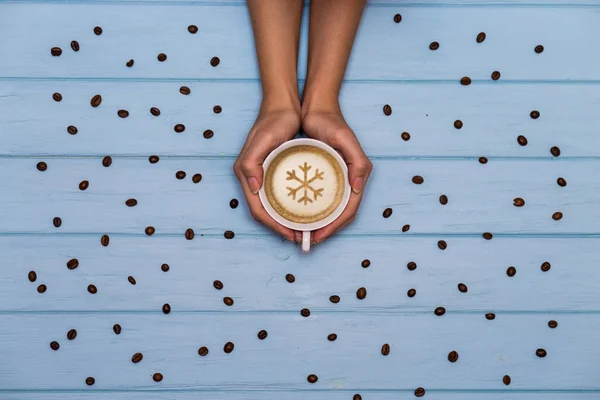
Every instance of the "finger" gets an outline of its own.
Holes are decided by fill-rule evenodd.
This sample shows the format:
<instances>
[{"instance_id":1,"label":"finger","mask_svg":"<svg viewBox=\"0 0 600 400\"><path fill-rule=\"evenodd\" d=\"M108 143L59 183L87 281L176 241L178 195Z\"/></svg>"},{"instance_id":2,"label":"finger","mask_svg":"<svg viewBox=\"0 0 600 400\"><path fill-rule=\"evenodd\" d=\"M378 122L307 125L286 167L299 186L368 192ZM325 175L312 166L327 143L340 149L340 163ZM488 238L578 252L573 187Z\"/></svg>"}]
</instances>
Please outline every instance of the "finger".
<instances>
[{"instance_id":1,"label":"finger","mask_svg":"<svg viewBox=\"0 0 600 400\"><path fill-rule=\"evenodd\" d=\"M372 164L364 152L358 140L354 134L346 134L343 139L336 143L336 148L342 155L348 166L348 170L349 180L352 190L355 194L359 194L363 191L372 170Z\"/></svg>"},{"instance_id":2,"label":"finger","mask_svg":"<svg viewBox=\"0 0 600 400\"><path fill-rule=\"evenodd\" d=\"M318 230L314 231L313 242L317 244L323 241L353 221L356 215L362 199L362 195L358 195L353 193L349 201L347 206L340 216L330 224Z\"/></svg>"},{"instance_id":3,"label":"finger","mask_svg":"<svg viewBox=\"0 0 600 400\"><path fill-rule=\"evenodd\" d=\"M270 135L263 135L259 136L254 136L245 148L239 163L240 169L245 178L249 188L252 194L257 194L262 185L263 175L263 171L262 164L269 153L276 148L278 144L273 141Z\"/></svg>"}]
</instances>

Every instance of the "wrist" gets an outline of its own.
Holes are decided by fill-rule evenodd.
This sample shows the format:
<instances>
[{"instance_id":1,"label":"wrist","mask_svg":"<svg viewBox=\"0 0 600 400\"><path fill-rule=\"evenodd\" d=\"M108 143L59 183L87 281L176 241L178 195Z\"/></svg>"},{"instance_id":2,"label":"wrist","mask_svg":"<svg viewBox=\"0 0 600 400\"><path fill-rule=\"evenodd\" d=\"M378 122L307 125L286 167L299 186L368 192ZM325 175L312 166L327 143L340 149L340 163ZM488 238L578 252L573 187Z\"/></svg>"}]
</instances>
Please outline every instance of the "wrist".
<instances>
[{"instance_id":1,"label":"wrist","mask_svg":"<svg viewBox=\"0 0 600 400\"><path fill-rule=\"evenodd\" d=\"M263 89L263 95L260 108L260 113L268 113L285 110L291 110L300 116L301 110L301 106L297 88L290 87L276 90L267 90Z\"/></svg>"},{"instance_id":2,"label":"wrist","mask_svg":"<svg viewBox=\"0 0 600 400\"><path fill-rule=\"evenodd\" d=\"M338 93L335 91L324 91L310 90L310 88L305 88L305 92L303 96L301 107L302 119L309 113L320 113L337 114L341 115L341 109L338 98Z\"/></svg>"}]
</instances>

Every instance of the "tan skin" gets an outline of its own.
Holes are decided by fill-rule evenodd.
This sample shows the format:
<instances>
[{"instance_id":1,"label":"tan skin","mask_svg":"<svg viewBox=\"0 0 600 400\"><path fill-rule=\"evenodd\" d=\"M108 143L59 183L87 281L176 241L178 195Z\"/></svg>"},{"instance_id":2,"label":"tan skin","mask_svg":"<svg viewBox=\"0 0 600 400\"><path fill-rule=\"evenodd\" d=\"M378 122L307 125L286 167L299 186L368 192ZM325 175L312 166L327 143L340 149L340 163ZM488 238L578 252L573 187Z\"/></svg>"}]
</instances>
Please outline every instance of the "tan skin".
<instances>
[{"instance_id":1,"label":"tan skin","mask_svg":"<svg viewBox=\"0 0 600 400\"><path fill-rule=\"evenodd\" d=\"M302 101L299 95L297 80L297 66L302 6L302 0L247 0L253 29L263 94L260 111L234 166L234 171L240 182L253 217L291 241L300 242L303 234L280 225L267 214L259 200L258 192L262 184L263 171L262 164L269 153L281 144L293 138L301 128L307 136L327 143L339 152L347 163L352 194L348 205L340 217L326 227L312 233L312 244L321 242L349 224L355 219L367 181L372 170L372 164L362 149L356 136L343 117L338 98L342 82L366 0L312 0L310 7L308 68Z\"/></svg>"}]
</instances>

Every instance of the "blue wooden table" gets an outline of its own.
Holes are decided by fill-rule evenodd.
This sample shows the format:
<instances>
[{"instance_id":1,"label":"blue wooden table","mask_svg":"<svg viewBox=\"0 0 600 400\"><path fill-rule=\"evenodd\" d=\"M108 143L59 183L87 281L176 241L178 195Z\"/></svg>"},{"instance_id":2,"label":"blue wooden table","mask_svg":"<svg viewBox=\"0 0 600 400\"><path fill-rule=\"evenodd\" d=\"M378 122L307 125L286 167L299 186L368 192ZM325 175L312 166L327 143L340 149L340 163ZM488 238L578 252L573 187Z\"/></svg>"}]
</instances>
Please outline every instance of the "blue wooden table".
<instances>
[{"instance_id":1,"label":"blue wooden table","mask_svg":"<svg viewBox=\"0 0 600 400\"><path fill-rule=\"evenodd\" d=\"M0 1L0 400L108 399L255 400L261 399L380 400L424 398L451 400L581 400L600 399L600 136L599 0L430 0L426 1L372 0L366 10L340 96L343 110L375 167L359 216L352 226L306 255L251 219L231 167L258 110L260 89L249 18L243 1L91 0ZM305 76L307 39L305 11L301 46L300 77ZM357 289L366 288L366 299L357 298Z\"/></svg>"}]
</instances>

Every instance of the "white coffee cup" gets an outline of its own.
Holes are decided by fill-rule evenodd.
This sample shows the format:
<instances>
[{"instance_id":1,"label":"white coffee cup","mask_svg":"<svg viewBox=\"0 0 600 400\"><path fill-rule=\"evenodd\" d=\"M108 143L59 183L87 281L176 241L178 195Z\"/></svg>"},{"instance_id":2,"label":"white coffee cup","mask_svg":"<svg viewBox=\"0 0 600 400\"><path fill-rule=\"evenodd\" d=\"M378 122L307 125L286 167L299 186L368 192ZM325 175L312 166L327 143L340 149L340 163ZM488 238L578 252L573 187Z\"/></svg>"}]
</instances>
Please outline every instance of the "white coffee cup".
<instances>
[{"instance_id":1,"label":"white coffee cup","mask_svg":"<svg viewBox=\"0 0 600 400\"><path fill-rule=\"evenodd\" d=\"M349 182L347 165L340 155L330 146L318 140L305 138L293 139L279 146L268 155L263 164L263 183L259 191L259 197L263 206L269 215L278 223L290 229L303 232L302 239L302 252L310 252L311 232L324 227L331 223L339 217L347 206L351 193L351 188ZM339 164L340 168L343 173L343 191L341 201L333 211L324 219L308 223L300 223L288 220L277 212L268 200L265 189L266 174L272 161L282 152L296 146L305 145L314 146L324 151L333 157Z\"/></svg>"}]
</instances>

